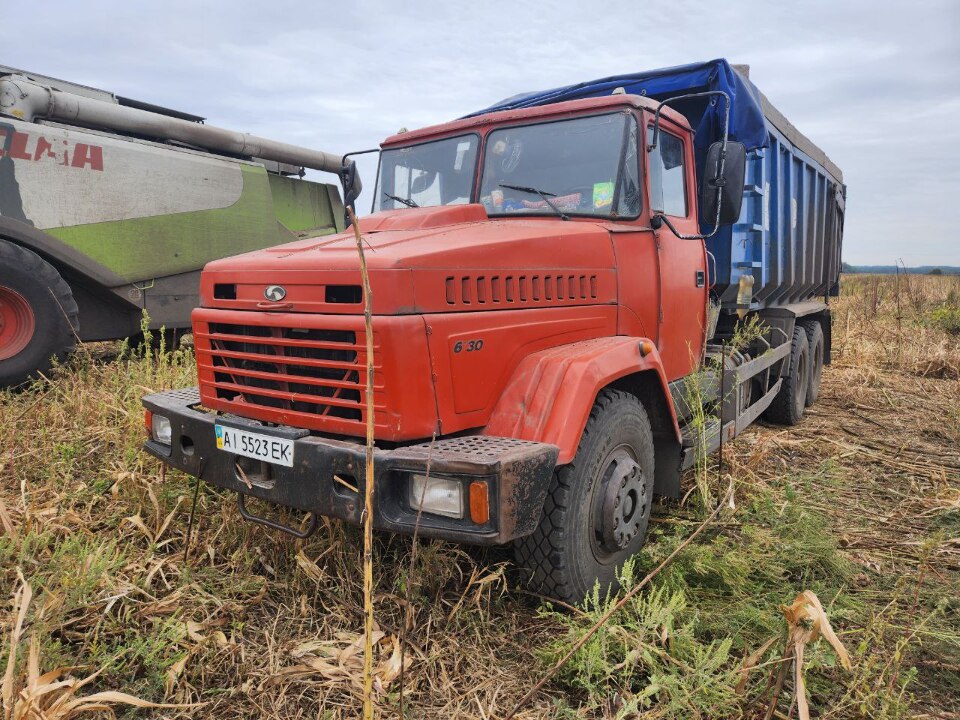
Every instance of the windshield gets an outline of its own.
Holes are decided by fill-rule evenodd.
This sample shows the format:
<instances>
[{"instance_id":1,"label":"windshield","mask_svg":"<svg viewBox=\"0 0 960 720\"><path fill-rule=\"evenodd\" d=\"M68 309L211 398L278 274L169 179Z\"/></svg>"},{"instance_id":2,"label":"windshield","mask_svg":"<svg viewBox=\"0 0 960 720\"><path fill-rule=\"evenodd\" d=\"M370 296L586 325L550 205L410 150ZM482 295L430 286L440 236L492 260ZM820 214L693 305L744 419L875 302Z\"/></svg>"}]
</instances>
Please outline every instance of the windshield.
<instances>
[{"instance_id":1,"label":"windshield","mask_svg":"<svg viewBox=\"0 0 960 720\"><path fill-rule=\"evenodd\" d=\"M470 134L401 148L385 150L382 154L374 206L374 211L429 206L464 204L470 202L476 168L478 136Z\"/></svg>"},{"instance_id":2,"label":"windshield","mask_svg":"<svg viewBox=\"0 0 960 720\"><path fill-rule=\"evenodd\" d=\"M479 200L491 215L530 214L587 215L635 217L640 211L639 175L636 122L630 114L619 113L494 130L487 139Z\"/></svg>"}]
</instances>

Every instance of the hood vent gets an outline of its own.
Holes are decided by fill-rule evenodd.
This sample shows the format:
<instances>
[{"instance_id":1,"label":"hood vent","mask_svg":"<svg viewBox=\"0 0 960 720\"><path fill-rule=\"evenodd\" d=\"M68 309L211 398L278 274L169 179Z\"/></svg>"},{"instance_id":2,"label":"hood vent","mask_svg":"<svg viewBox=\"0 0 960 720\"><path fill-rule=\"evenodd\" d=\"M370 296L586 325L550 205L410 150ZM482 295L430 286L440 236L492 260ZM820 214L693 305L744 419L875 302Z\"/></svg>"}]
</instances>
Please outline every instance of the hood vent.
<instances>
[{"instance_id":1,"label":"hood vent","mask_svg":"<svg viewBox=\"0 0 960 720\"><path fill-rule=\"evenodd\" d=\"M598 296L597 275L552 273L450 276L446 278L446 302L452 306L467 306L478 309L483 306L563 305L581 304L585 301L596 300Z\"/></svg>"}]
</instances>

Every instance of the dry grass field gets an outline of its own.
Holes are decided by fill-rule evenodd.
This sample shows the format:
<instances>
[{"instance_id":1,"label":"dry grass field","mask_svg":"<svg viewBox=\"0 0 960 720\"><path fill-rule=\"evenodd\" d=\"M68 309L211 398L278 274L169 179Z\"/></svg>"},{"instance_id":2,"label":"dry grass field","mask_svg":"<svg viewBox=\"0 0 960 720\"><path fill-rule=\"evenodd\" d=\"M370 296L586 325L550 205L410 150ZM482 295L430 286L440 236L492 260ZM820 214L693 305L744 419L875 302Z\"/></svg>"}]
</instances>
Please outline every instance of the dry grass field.
<instances>
[{"instance_id":1,"label":"dry grass field","mask_svg":"<svg viewBox=\"0 0 960 720\"><path fill-rule=\"evenodd\" d=\"M960 718L960 277L845 276L843 297L835 303L834 362L825 372L820 400L796 429L758 424L726 449L720 478L714 457L704 473L717 497L732 479L736 501L620 612L518 713L517 718L762 718L773 694L786 628L781 608L804 589L816 593L852 662L848 672L823 640L807 646L804 667L812 715L821 718ZM153 352L84 347L53 379L17 393L0 392L0 649L3 719L65 718L111 706L119 716L324 719L359 717L362 614L360 531L327 521L305 542L242 522L232 497L201 487L187 560L184 556L193 491L192 479L164 469L139 449L144 435L140 395L193 382L192 356L186 352ZM411 576L409 538L378 537L375 559L379 715L398 718L402 682L406 718L501 718L613 600L597 598L582 608L553 607L515 587L506 552L480 552L442 543L421 543ZM658 504L649 541L627 574L630 583L657 565L700 524L706 513L695 491L686 504ZM770 716L798 717L789 677ZM398 637L403 626L410 585L407 667L399 677ZM174 707L136 708L133 698Z\"/></svg>"}]
</instances>

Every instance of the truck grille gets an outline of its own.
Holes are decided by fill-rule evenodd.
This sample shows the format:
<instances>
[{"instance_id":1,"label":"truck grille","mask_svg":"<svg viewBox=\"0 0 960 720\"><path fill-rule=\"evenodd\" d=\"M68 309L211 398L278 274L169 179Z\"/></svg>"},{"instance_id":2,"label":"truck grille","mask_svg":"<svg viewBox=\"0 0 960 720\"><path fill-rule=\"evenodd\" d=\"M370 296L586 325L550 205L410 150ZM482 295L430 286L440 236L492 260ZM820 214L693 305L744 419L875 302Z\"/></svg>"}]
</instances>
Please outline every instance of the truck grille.
<instances>
[{"instance_id":1,"label":"truck grille","mask_svg":"<svg viewBox=\"0 0 960 720\"><path fill-rule=\"evenodd\" d=\"M210 374L215 395L218 400L275 409L291 413L363 423L365 411L366 349L357 345L357 332L350 330L291 328L211 322L198 332L198 361Z\"/></svg>"}]
</instances>

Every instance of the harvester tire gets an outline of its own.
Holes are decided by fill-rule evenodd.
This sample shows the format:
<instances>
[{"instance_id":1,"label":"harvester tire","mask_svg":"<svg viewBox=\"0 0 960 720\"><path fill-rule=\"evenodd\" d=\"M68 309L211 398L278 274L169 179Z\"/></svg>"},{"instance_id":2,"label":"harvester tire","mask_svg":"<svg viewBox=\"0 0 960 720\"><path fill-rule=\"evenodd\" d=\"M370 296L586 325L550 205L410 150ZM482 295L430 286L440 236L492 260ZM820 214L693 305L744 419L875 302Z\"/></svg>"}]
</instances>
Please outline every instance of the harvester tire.
<instances>
[{"instance_id":1,"label":"harvester tire","mask_svg":"<svg viewBox=\"0 0 960 720\"><path fill-rule=\"evenodd\" d=\"M775 423L790 426L797 424L802 417L806 406L807 390L810 378L809 369L810 350L806 332L798 322L794 329L789 360L789 372L782 380L781 389L765 413L766 418Z\"/></svg>"},{"instance_id":2,"label":"harvester tire","mask_svg":"<svg viewBox=\"0 0 960 720\"><path fill-rule=\"evenodd\" d=\"M69 286L53 266L33 252L0 238L0 387L18 385L42 373L49 374L53 357L62 362L74 345L79 325L78 307Z\"/></svg>"},{"instance_id":3,"label":"harvester tire","mask_svg":"<svg viewBox=\"0 0 960 720\"><path fill-rule=\"evenodd\" d=\"M806 333L810 350L809 372L810 376L806 398L806 407L812 406L818 398L824 363L824 336L820 322L813 319L799 321Z\"/></svg>"},{"instance_id":4,"label":"harvester tire","mask_svg":"<svg viewBox=\"0 0 960 720\"><path fill-rule=\"evenodd\" d=\"M643 406L635 396L618 390L606 389L599 394L587 422L576 454L572 462L556 470L539 525L533 534L515 541L514 554L521 573L533 591L571 603L580 603L599 581L601 597L618 586L618 574L625 561L643 545L649 521L653 493L654 471L654 445L649 419Z\"/></svg>"}]
</instances>

